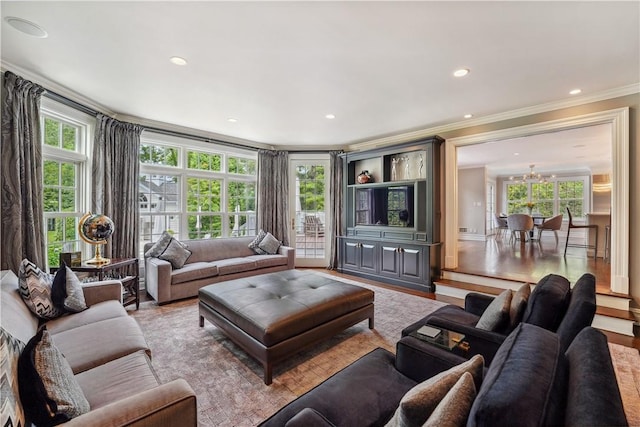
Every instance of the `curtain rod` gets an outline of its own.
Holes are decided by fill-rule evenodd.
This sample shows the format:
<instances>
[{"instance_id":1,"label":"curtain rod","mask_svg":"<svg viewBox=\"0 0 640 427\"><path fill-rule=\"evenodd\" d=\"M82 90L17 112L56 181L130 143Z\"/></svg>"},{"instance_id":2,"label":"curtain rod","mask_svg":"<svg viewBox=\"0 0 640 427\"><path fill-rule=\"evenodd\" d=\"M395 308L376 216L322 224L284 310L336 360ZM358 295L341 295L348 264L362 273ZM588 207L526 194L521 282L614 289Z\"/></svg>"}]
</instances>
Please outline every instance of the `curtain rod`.
<instances>
[{"instance_id":1,"label":"curtain rod","mask_svg":"<svg viewBox=\"0 0 640 427\"><path fill-rule=\"evenodd\" d=\"M100 112L96 110L78 102L45 88L44 96L58 102L92 116L97 116Z\"/></svg>"}]
</instances>

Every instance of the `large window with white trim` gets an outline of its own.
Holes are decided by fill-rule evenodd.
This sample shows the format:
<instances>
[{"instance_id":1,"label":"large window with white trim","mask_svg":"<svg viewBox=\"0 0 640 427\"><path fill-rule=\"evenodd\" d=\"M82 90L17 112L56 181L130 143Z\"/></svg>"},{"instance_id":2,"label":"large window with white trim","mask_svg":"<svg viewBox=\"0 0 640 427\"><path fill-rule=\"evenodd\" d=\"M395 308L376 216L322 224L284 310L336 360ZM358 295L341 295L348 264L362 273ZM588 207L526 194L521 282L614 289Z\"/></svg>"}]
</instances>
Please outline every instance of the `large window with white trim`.
<instances>
[{"instance_id":1,"label":"large window with white trim","mask_svg":"<svg viewBox=\"0 0 640 427\"><path fill-rule=\"evenodd\" d=\"M93 127L94 118L48 99L43 99L41 107L41 128L43 148L43 189L44 231L47 267L59 266L60 252L80 251L86 248L81 241L78 233L78 220L88 209L87 185L90 171L88 158L86 154L89 149L88 144Z\"/></svg>"},{"instance_id":2,"label":"large window with white trim","mask_svg":"<svg viewBox=\"0 0 640 427\"><path fill-rule=\"evenodd\" d=\"M142 255L144 244L156 241L165 230L182 239L229 237L256 235L256 199L257 155L255 151L202 142L194 140L144 132L141 138L139 194L140 212L140 250Z\"/></svg>"},{"instance_id":3,"label":"large window with white trim","mask_svg":"<svg viewBox=\"0 0 640 427\"><path fill-rule=\"evenodd\" d=\"M530 213L548 217L565 213L568 206L574 218L583 218L588 211L590 204L589 176L573 176L571 177L560 177L548 182L516 183L506 180L504 182L504 193L506 201L507 214L520 213Z\"/></svg>"}]
</instances>

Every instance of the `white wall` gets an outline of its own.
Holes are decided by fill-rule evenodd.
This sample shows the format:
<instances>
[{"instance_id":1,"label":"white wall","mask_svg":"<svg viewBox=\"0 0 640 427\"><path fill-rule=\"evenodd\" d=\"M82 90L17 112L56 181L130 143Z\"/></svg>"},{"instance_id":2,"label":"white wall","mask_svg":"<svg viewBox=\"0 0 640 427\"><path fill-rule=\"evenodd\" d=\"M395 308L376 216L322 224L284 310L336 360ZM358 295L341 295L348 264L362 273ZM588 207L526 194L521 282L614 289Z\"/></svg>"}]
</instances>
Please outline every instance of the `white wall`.
<instances>
[{"instance_id":1,"label":"white wall","mask_svg":"<svg viewBox=\"0 0 640 427\"><path fill-rule=\"evenodd\" d=\"M485 214L486 208L485 204L486 198L485 191L486 185L485 168L471 168L458 170L458 181L459 189L458 196L459 218L458 225L459 229L466 228L466 231L459 230L461 239L479 239L484 240L485 232Z\"/></svg>"}]
</instances>

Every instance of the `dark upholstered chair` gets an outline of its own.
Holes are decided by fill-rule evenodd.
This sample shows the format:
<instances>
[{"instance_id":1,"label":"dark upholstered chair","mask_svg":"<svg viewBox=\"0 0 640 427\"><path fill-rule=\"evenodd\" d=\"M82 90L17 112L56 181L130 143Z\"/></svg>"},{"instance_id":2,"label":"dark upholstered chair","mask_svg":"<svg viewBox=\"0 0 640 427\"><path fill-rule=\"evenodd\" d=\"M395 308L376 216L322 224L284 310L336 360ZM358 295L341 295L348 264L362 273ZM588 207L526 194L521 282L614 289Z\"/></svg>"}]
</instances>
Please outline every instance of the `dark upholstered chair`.
<instances>
[{"instance_id":1,"label":"dark upholstered chair","mask_svg":"<svg viewBox=\"0 0 640 427\"><path fill-rule=\"evenodd\" d=\"M577 225L573 223L573 218L569 207L566 208L569 220L567 231L564 255L566 257L567 247L580 247L590 249L594 249L594 260L597 256L598 236L598 225L596 224ZM588 234L592 228L595 230L595 238L594 245L569 243L570 233L572 229L586 229ZM588 237L588 235L584 238Z\"/></svg>"},{"instance_id":2,"label":"dark upholstered chair","mask_svg":"<svg viewBox=\"0 0 640 427\"><path fill-rule=\"evenodd\" d=\"M407 336L426 324L458 332L465 335L465 341L469 343L469 355L482 354L489 365L497 350L511 330L521 322L535 325L559 334L563 352L582 328L591 325L595 312L595 276L586 272L576 283L572 291L569 281L561 275L550 274L542 278L533 289L522 314L515 313L515 319L511 319L508 325L504 325L497 330L486 330L475 327L486 309L495 297L470 292L466 297L464 309L454 305L447 305L402 330L402 337Z\"/></svg>"}]
</instances>

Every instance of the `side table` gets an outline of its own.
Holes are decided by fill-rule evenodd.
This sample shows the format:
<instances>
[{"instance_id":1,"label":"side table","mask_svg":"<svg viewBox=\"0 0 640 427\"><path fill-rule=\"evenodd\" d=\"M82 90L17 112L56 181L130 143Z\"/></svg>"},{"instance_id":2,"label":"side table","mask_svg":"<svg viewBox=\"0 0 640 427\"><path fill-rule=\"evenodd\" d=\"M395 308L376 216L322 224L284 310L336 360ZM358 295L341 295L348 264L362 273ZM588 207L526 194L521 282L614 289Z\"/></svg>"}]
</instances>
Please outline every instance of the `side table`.
<instances>
[{"instance_id":1,"label":"side table","mask_svg":"<svg viewBox=\"0 0 640 427\"><path fill-rule=\"evenodd\" d=\"M135 303L136 309L139 309L140 298L139 279L138 258L114 258L107 264L88 264L84 262L79 266L68 266L72 271L77 272L89 273L97 277L98 281L113 278L121 281L123 286L123 294L122 301L124 307ZM51 273L55 272L58 268L52 268Z\"/></svg>"}]
</instances>

